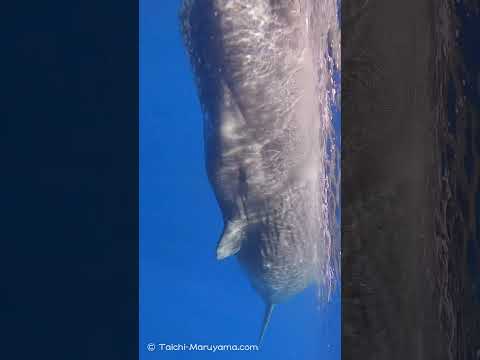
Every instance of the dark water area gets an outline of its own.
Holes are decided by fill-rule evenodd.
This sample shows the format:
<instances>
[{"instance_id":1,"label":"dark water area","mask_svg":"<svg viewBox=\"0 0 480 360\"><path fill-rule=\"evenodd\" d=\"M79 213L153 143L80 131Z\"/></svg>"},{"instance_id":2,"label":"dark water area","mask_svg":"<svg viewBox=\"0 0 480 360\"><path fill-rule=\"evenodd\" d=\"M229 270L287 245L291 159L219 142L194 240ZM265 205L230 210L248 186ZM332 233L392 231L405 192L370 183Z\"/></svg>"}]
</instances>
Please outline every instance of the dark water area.
<instances>
[{"instance_id":1,"label":"dark water area","mask_svg":"<svg viewBox=\"0 0 480 360\"><path fill-rule=\"evenodd\" d=\"M480 125L479 121L480 89L480 2L468 2L464 3L456 2L454 10L458 26L456 33L457 39L456 45L459 53L459 65L452 76L461 79L463 100L457 117L462 121L464 126L463 141L457 143L458 151L463 147L463 176L456 176L461 179L458 184L457 196L458 202L462 205L463 226L467 233L463 238L456 232L452 237L454 246L465 244L466 270L464 281L465 290L457 296L456 303L458 310L459 323L464 324L458 340L460 349L459 354L464 350L463 359L480 359L480 180L480 160ZM459 174L462 169L458 169Z\"/></svg>"},{"instance_id":2,"label":"dark water area","mask_svg":"<svg viewBox=\"0 0 480 360\"><path fill-rule=\"evenodd\" d=\"M480 131L478 112L480 101L480 15L478 2L434 1L367 1L361 2L343 2L342 13L342 309L342 358L409 359L480 359L480 183L479 179Z\"/></svg>"},{"instance_id":3,"label":"dark water area","mask_svg":"<svg viewBox=\"0 0 480 360\"><path fill-rule=\"evenodd\" d=\"M480 58L480 15L478 2L451 2L449 15L454 33L454 39L448 49L447 63L449 87L454 89L448 97L448 124L455 124L454 131L450 128L447 134L442 137L440 143L446 151L454 155L444 157L443 167L447 169L445 176L445 184L450 195L447 199L447 211L445 221L447 227L448 285L451 301L452 315L449 323L443 325L450 330L451 345L450 350L451 358L468 359L480 359L480 246L479 219L480 215L479 174L479 136L480 130L478 112L480 103L479 92Z\"/></svg>"}]
</instances>

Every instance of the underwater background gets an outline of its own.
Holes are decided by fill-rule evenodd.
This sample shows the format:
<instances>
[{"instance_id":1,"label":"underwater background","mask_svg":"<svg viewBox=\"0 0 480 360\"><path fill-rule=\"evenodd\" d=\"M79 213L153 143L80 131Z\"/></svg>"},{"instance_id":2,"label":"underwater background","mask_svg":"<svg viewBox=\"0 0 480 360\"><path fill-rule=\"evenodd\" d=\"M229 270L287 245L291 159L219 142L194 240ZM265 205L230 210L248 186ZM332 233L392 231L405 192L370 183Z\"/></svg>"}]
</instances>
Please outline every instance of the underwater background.
<instances>
[{"instance_id":1,"label":"underwater background","mask_svg":"<svg viewBox=\"0 0 480 360\"><path fill-rule=\"evenodd\" d=\"M162 351L158 344L256 344L263 316L264 304L251 287L235 258L219 261L215 259L215 250L223 225L221 214L208 181L204 164L202 116L189 61L181 37L178 16L181 1L165 1L141 0L140 6L140 260L140 358L184 359L217 357L231 359L241 358L262 359L340 359L340 286L337 286L330 303L320 304L315 288L310 288L276 308L259 351ZM340 109L333 109L335 130L340 133ZM338 147L340 137L336 135ZM338 82L339 73L334 75Z\"/></svg>"}]
</instances>

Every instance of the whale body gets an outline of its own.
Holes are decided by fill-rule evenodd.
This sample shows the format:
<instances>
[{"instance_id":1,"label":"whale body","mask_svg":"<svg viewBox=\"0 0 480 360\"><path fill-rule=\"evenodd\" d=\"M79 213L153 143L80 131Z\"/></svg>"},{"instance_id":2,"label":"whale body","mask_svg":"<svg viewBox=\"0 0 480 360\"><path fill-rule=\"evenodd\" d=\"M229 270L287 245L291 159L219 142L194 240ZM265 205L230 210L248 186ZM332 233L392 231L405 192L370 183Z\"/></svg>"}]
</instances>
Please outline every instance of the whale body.
<instances>
[{"instance_id":1,"label":"whale body","mask_svg":"<svg viewBox=\"0 0 480 360\"><path fill-rule=\"evenodd\" d=\"M252 285L265 302L266 308L260 340L269 321L274 305L280 303L314 283L331 283L334 271L331 265L339 258L330 229L329 184L327 165L328 139L332 132L328 96L322 92L331 81L327 57L323 57L333 39L329 30L332 24L318 25L327 2L302 0L195 0L185 1L181 13L182 30L193 67L204 118L205 153L207 173L223 216L224 228L216 250L217 259L222 259L235 255L246 272Z\"/></svg>"}]
</instances>

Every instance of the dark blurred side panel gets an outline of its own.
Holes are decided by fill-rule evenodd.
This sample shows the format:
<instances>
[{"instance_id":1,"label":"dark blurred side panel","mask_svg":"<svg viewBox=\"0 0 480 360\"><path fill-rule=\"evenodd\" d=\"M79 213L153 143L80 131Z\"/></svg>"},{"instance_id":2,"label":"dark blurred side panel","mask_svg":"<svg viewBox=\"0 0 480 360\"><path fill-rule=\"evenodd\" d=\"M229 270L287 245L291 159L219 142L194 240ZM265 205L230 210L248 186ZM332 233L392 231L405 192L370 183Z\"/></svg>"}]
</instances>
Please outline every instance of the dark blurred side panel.
<instances>
[{"instance_id":1,"label":"dark blurred side panel","mask_svg":"<svg viewBox=\"0 0 480 360\"><path fill-rule=\"evenodd\" d=\"M132 360L138 357L138 55L138 1L95 1L83 1L10 2L2 8L2 83L0 133L1 172L0 179L0 228L1 318L2 333L0 359L125 359Z\"/></svg>"},{"instance_id":2,"label":"dark blurred side panel","mask_svg":"<svg viewBox=\"0 0 480 360\"><path fill-rule=\"evenodd\" d=\"M342 359L480 359L480 161L479 73L480 23L478 2L422 0L342 0L342 330Z\"/></svg>"}]
</instances>

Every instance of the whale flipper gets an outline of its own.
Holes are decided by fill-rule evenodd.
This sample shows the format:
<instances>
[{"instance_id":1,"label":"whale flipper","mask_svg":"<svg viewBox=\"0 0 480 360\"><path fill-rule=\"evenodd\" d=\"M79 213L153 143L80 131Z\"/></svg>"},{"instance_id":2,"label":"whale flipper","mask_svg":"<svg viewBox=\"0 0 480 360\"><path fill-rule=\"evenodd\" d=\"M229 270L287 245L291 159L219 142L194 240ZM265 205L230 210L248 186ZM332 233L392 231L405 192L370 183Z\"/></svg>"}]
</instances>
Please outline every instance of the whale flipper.
<instances>
[{"instance_id":1,"label":"whale flipper","mask_svg":"<svg viewBox=\"0 0 480 360\"><path fill-rule=\"evenodd\" d=\"M266 329L268 326L273 310L275 304L267 304L264 315L264 317L261 331L260 336L258 341L258 345L261 345Z\"/></svg>"},{"instance_id":2,"label":"whale flipper","mask_svg":"<svg viewBox=\"0 0 480 360\"><path fill-rule=\"evenodd\" d=\"M244 234L244 228L245 222L241 220L236 220L234 221L230 221L225 225L223 233L217 247L216 254L217 252L217 259L220 260L225 258L236 254L240 250L243 236Z\"/></svg>"}]
</instances>

